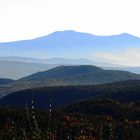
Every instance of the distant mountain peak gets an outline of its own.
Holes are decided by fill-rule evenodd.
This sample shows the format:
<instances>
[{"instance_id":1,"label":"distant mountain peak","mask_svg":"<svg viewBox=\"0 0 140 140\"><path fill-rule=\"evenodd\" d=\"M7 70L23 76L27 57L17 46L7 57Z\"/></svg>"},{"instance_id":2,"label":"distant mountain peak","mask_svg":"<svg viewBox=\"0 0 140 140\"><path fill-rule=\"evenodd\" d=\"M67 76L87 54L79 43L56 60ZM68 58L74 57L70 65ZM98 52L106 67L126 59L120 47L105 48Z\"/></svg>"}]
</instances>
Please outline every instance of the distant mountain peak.
<instances>
[{"instance_id":1,"label":"distant mountain peak","mask_svg":"<svg viewBox=\"0 0 140 140\"><path fill-rule=\"evenodd\" d=\"M33 39L13 42L4 43L0 43L0 56L7 57L5 56L27 57L36 58L40 58L40 59L45 57L52 58L61 58L59 57L66 58L85 58L89 59L93 56L94 52L106 52L110 53L115 52L120 52L120 50L130 49L133 45L133 48L138 48L140 45L140 38L134 36L129 34L125 33L118 35L103 36L90 34L91 33L85 33L72 30L66 30L64 31L57 31L46 36ZM94 60L97 61L99 60Z\"/></svg>"},{"instance_id":2,"label":"distant mountain peak","mask_svg":"<svg viewBox=\"0 0 140 140\"><path fill-rule=\"evenodd\" d=\"M110 35L98 35L86 32L82 32L74 30L63 30L61 31L56 31L49 34L47 35L51 35L62 34L81 34L94 36L99 37L109 37L122 36L131 36L139 38L136 36L132 35L128 33L123 32L125 33L123 33Z\"/></svg>"}]
</instances>

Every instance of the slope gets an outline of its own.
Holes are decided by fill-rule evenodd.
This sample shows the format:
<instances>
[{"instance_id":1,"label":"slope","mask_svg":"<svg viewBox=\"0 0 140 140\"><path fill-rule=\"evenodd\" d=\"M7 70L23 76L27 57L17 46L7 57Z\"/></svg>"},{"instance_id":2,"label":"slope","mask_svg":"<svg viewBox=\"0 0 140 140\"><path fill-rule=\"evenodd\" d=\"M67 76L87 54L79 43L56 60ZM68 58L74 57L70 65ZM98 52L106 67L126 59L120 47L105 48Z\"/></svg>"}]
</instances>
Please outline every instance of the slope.
<instances>
[{"instance_id":1,"label":"slope","mask_svg":"<svg viewBox=\"0 0 140 140\"><path fill-rule=\"evenodd\" d=\"M33 97L35 101L35 107L38 108L43 108L48 109L49 105L49 101L50 95L52 98L52 104L53 108L57 108L66 106L67 105L71 104L80 100L91 99L96 97L101 99L110 98L123 102L123 103L136 101L140 101L140 81L138 80L134 81L129 81L121 82L110 84L99 85L93 86L75 86L55 87L49 87L39 88L24 90L10 94L0 100L0 105L5 106L9 106L24 107L26 103L29 105L31 105L31 101Z\"/></svg>"}]
</instances>

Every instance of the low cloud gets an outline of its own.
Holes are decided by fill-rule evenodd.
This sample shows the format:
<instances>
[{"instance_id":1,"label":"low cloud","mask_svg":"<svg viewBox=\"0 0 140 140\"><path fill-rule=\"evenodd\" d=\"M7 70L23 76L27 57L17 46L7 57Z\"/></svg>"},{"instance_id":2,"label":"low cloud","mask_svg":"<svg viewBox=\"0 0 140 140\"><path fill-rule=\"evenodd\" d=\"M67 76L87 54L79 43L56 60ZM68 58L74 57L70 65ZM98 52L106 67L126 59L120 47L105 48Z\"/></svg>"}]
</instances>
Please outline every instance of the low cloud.
<instances>
[{"instance_id":1,"label":"low cloud","mask_svg":"<svg viewBox=\"0 0 140 140\"><path fill-rule=\"evenodd\" d=\"M104 62L115 64L121 65L132 66L140 66L140 48L131 48L133 49L128 49L123 51L123 52L116 53L104 52L97 52L93 54L92 59L94 59L95 61L95 59L99 61Z\"/></svg>"}]
</instances>

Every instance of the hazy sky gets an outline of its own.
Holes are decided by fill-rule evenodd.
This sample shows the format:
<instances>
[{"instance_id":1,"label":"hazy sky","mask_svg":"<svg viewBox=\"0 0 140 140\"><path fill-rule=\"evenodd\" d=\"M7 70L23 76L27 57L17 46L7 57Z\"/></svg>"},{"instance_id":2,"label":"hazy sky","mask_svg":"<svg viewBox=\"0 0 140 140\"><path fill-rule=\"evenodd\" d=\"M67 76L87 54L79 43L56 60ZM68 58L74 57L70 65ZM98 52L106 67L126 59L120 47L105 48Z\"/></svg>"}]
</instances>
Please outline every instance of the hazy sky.
<instances>
[{"instance_id":1,"label":"hazy sky","mask_svg":"<svg viewBox=\"0 0 140 140\"><path fill-rule=\"evenodd\" d=\"M0 42L3 42L19 40L30 39L46 35L51 33L55 31L69 30L73 30L90 33L97 35L112 35L116 34L127 33L140 37L140 0L0 0ZM104 51L94 52L92 57L94 61L94 59L112 63L117 64L136 66L140 66L140 57L139 52L140 54L140 48L135 48L133 45L132 48L124 50L123 52L115 53ZM38 54L36 55L42 57L42 56Z\"/></svg>"},{"instance_id":2,"label":"hazy sky","mask_svg":"<svg viewBox=\"0 0 140 140\"><path fill-rule=\"evenodd\" d=\"M87 32L98 35L107 35L118 34L126 32L140 37L140 0L0 0L0 41L9 41L23 39L27 39L36 37L46 35L57 30L69 30L69 29L78 31Z\"/></svg>"}]
</instances>

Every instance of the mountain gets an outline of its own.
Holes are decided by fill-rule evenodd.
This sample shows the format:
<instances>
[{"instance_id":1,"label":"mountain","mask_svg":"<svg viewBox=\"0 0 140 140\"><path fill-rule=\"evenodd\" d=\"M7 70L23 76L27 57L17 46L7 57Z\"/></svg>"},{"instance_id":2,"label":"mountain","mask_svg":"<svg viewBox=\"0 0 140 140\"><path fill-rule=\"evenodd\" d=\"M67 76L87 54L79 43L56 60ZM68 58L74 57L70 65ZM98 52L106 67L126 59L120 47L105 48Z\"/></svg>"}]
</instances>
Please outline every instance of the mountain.
<instances>
[{"instance_id":1,"label":"mountain","mask_svg":"<svg viewBox=\"0 0 140 140\"><path fill-rule=\"evenodd\" d=\"M36 73L27 77L22 78L21 80L23 81L28 80L28 81L33 80L48 80L46 81L53 80L54 82L54 84L61 83L61 82L67 85L71 84L72 85L83 85L96 84L109 83L119 81L123 81L133 79L140 79L140 75L131 73L126 71L125 71L105 70L99 67L88 65L82 65L78 66L59 66L51 69L47 71L41 72Z\"/></svg>"},{"instance_id":2,"label":"mountain","mask_svg":"<svg viewBox=\"0 0 140 140\"><path fill-rule=\"evenodd\" d=\"M43 37L35 38L36 39L18 41L12 42L0 43L0 55L1 57L10 56L22 57L43 58L91 58L94 52L106 51L109 52L116 52L133 47L134 48L139 47L140 45L140 38L128 34L124 34L109 36L98 36L86 33L82 33L70 30L66 30L68 31L58 31Z\"/></svg>"},{"instance_id":3,"label":"mountain","mask_svg":"<svg viewBox=\"0 0 140 140\"><path fill-rule=\"evenodd\" d=\"M10 79L8 79L0 78L0 85L8 84L14 82L14 80Z\"/></svg>"},{"instance_id":4,"label":"mountain","mask_svg":"<svg viewBox=\"0 0 140 140\"><path fill-rule=\"evenodd\" d=\"M0 57L0 61L5 61L14 62L18 62L31 63L38 63L42 60L40 59L38 59L26 57L19 57L13 56L11 57Z\"/></svg>"},{"instance_id":5,"label":"mountain","mask_svg":"<svg viewBox=\"0 0 140 140\"><path fill-rule=\"evenodd\" d=\"M131 73L126 71L125 71L105 70L99 67L88 65L82 65L78 66L58 66L49 70L41 72L38 72L29 76L25 77L15 81L14 83L8 84L7 84L0 86L0 97L2 97L10 93L22 90L40 87L56 86L60 86L79 85L95 85L99 84L110 83L120 81L132 80L136 79L140 79L140 75Z\"/></svg>"},{"instance_id":6,"label":"mountain","mask_svg":"<svg viewBox=\"0 0 140 140\"><path fill-rule=\"evenodd\" d=\"M43 59L38 59L23 57L0 57L0 77L3 78L14 79L16 80L21 78L32 74L38 72L48 70L57 66L63 65L67 66L82 65L94 65L104 68L102 69L110 70L114 70L129 71L133 73L135 73L140 74L140 67L129 67L118 65L111 64L107 63L103 63L94 61L91 61L87 59L69 59L61 58Z\"/></svg>"},{"instance_id":7,"label":"mountain","mask_svg":"<svg viewBox=\"0 0 140 140\"><path fill-rule=\"evenodd\" d=\"M101 99L109 98L120 101L120 102L124 103L138 101L140 100L140 80L132 80L128 81L120 82L109 84L98 85L90 86L73 86L53 87L49 87L37 88L25 90L21 90L21 91L10 94L0 99L0 105L3 106L7 106L25 107L26 102L30 107L32 98L34 98L35 102L35 107L38 108L43 108L47 109L49 106L49 101L50 95L52 98L52 104L53 108L56 108L63 107L81 100L94 99L96 98Z\"/></svg>"},{"instance_id":8,"label":"mountain","mask_svg":"<svg viewBox=\"0 0 140 140\"><path fill-rule=\"evenodd\" d=\"M89 59L72 59L60 58L42 59L38 59L23 57L0 57L0 77L3 78L15 79L16 80L21 78L32 74L38 72L48 70L54 67L61 65L92 65L109 66L116 66L116 65L104 63L97 62L88 60Z\"/></svg>"},{"instance_id":9,"label":"mountain","mask_svg":"<svg viewBox=\"0 0 140 140\"><path fill-rule=\"evenodd\" d=\"M17 80L18 79L32 74L40 71L44 71L52 68L58 65L50 64L46 64L36 63L19 62L8 60L0 60L0 77L3 78L8 78Z\"/></svg>"},{"instance_id":10,"label":"mountain","mask_svg":"<svg viewBox=\"0 0 140 140\"><path fill-rule=\"evenodd\" d=\"M82 65L87 64L94 64L99 62L94 62L87 59L82 58L78 59L74 59L62 58L57 58L43 59L39 59L24 57L0 57L0 61L3 61L16 62L32 63L39 64L50 64L61 65L65 64L63 65L78 65L82 64L80 65L84 64Z\"/></svg>"}]
</instances>

